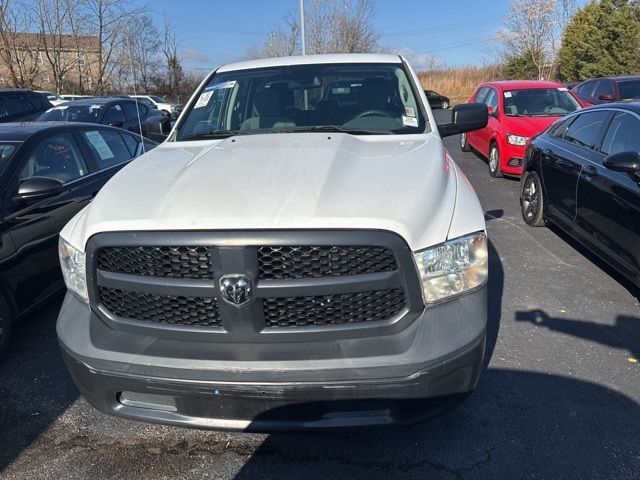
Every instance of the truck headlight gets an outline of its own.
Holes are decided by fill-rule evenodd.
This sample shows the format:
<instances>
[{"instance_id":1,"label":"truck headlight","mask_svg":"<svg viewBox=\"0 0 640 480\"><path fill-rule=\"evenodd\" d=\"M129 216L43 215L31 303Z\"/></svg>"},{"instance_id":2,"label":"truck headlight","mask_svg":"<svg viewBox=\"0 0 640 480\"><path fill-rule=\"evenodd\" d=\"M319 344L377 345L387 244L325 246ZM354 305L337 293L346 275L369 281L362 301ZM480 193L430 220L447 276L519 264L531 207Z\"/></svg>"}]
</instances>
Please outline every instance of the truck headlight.
<instances>
[{"instance_id":1,"label":"truck headlight","mask_svg":"<svg viewBox=\"0 0 640 480\"><path fill-rule=\"evenodd\" d=\"M413 253L422 286L423 296L425 303L430 304L437 303L476 289L486 284L488 277L488 259L487 240L484 231L448 241L443 244Z\"/></svg>"},{"instance_id":2,"label":"truck headlight","mask_svg":"<svg viewBox=\"0 0 640 480\"><path fill-rule=\"evenodd\" d=\"M86 271L85 254L74 247L62 238L59 238L59 255L61 267L65 283L68 289L84 301L88 303L88 293L86 279Z\"/></svg>"},{"instance_id":3,"label":"truck headlight","mask_svg":"<svg viewBox=\"0 0 640 480\"><path fill-rule=\"evenodd\" d=\"M520 146L524 146L529 138L529 137L520 136L516 135L509 134L506 138L507 138L507 142L512 145Z\"/></svg>"}]
</instances>

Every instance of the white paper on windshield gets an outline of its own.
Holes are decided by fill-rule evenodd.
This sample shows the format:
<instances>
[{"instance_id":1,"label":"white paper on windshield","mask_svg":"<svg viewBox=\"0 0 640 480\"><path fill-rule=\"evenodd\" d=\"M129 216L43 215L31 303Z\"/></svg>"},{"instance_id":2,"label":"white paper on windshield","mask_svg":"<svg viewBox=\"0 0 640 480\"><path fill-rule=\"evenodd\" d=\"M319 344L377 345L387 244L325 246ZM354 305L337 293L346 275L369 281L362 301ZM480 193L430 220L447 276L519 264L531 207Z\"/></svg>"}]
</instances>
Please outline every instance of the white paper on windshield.
<instances>
[{"instance_id":1,"label":"white paper on windshield","mask_svg":"<svg viewBox=\"0 0 640 480\"><path fill-rule=\"evenodd\" d=\"M226 81L228 82L223 82L221 83L208 86L204 89L205 92L222 89L228 89L232 88L236 85L236 81Z\"/></svg>"},{"instance_id":2,"label":"white paper on windshield","mask_svg":"<svg viewBox=\"0 0 640 480\"><path fill-rule=\"evenodd\" d=\"M403 125L405 126L418 127L418 122L417 118L414 117L402 116Z\"/></svg>"},{"instance_id":3,"label":"white paper on windshield","mask_svg":"<svg viewBox=\"0 0 640 480\"><path fill-rule=\"evenodd\" d=\"M89 131L84 133L88 139L94 147L100 156L102 160L106 160L114 158L114 155L110 148L102 136L99 131Z\"/></svg>"},{"instance_id":4,"label":"white paper on windshield","mask_svg":"<svg viewBox=\"0 0 640 480\"><path fill-rule=\"evenodd\" d=\"M194 109L200 108L206 106L208 103L213 93L213 91L209 91L201 94L196 103L194 107Z\"/></svg>"},{"instance_id":5,"label":"white paper on windshield","mask_svg":"<svg viewBox=\"0 0 640 480\"><path fill-rule=\"evenodd\" d=\"M416 117L414 109L411 107L406 107L404 108L405 112L405 115L409 117Z\"/></svg>"},{"instance_id":6,"label":"white paper on windshield","mask_svg":"<svg viewBox=\"0 0 640 480\"><path fill-rule=\"evenodd\" d=\"M508 91L504 92L504 97L507 98L511 98L512 96L512 92Z\"/></svg>"}]
</instances>

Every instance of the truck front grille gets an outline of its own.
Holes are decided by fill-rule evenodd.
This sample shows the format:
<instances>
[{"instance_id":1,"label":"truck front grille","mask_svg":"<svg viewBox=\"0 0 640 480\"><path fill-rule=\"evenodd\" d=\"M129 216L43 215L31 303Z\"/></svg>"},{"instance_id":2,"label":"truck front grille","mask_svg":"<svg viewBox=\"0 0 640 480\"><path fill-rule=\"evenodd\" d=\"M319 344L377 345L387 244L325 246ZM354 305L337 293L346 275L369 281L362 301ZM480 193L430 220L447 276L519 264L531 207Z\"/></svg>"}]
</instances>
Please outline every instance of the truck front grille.
<instances>
[{"instance_id":1,"label":"truck front grille","mask_svg":"<svg viewBox=\"0 0 640 480\"><path fill-rule=\"evenodd\" d=\"M172 278L212 279L214 278L210 247L203 246L142 246L126 247L121 246L117 247L107 247L100 250L98 254L97 268L104 271L124 273L145 276L151 276Z\"/></svg>"},{"instance_id":2,"label":"truck front grille","mask_svg":"<svg viewBox=\"0 0 640 480\"><path fill-rule=\"evenodd\" d=\"M406 307L405 292L401 289L393 289L377 291L359 292L350 294L343 294L319 296L277 298L264 299L264 314L267 327L298 327L312 325L330 325L365 322L389 319L401 312Z\"/></svg>"},{"instance_id":3,"label":"truck front grille","mask_svg":"<svg viewBox=\"0 0 640 480\"><path fill-rule=\"evenodd\" d=\"M137 232L95 234L87 245L87 264L90 301L93 308L117 329L118 322L137 321L160 328L164 325L208 328L215 332L246 338L269 331L303 330L309 327L331 330L336 325L366 324L381 325L420 313L423 307L419 286L410 250L398 236L387 232L297 232L248 233L214 232ZM220 278L235 278L242 275L251 285L250 300L234 303L234 296L224 298L219 287ZM246 299L245 291L238 298Z\"/></svg>"},{"instance_id":4,"label":"truck front grille","mask_svg":"<svg viewBox=\"0 0 640 480\"><path fill-rule=\"evenodd\" d=\"M397 268L395 258L392 252L388 248L369 246L263 246L258 248L258 262L260 278L267 279L287 279L318 278L326 276L354 275L358 274L393 271Z\"/></svg>"},{"instance_id":5,"label":"truck front grille","mask_svg":"<svg viewBox=\"0 0 640 480\"><path fill-rule=\"evenodd\" d=\"M221 325L217 302L216 298L159 295L111 288L99 287L99 293L102 304L111 312L120 317L167 324L187 326L216 327Z\"/></svg>"}]
</instances>

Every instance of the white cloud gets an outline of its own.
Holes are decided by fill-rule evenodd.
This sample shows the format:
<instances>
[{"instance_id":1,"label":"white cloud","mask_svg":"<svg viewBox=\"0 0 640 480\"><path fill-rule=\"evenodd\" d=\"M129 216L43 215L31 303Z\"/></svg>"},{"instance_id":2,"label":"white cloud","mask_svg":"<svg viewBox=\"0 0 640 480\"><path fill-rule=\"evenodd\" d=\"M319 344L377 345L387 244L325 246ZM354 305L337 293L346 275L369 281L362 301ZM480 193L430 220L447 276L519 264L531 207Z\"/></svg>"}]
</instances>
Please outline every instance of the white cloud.
<instances>
[{"instance_id":1,"label":"white cloud","mask_svg":"<svg viewBox=\"0 0 640 480\"><path fill-rule=\"evenodd\" d=\"M436 57L426 54L418 53L407 47L405 47L395 50L395 53L404 56L416 71L421 71L430 70L443 67L445 63Z\"/></svg>"}]
</instances>

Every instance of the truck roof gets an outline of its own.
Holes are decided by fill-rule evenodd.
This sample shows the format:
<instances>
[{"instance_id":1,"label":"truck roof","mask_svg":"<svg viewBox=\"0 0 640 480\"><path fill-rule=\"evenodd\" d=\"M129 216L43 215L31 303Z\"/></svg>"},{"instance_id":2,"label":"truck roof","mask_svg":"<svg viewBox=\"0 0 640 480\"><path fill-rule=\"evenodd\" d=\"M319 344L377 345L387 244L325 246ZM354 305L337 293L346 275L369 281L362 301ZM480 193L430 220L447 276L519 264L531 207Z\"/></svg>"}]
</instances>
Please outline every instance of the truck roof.
<instances>
[{"instance_id":1,"label":"truck roof","mask_svg":"<svg viewBox=\"0 0 640 480\"><path fill-rule=\"evenodd\" d=\"M217 69L217 72L223 72L250 69L281 66L319 64L350 63L401 63L402 59L399 55L387 54L363 54L354 53L350 54L328 54L299 56L277 57L246 61L224 65Z\"/></svg>"}]
</instances>

